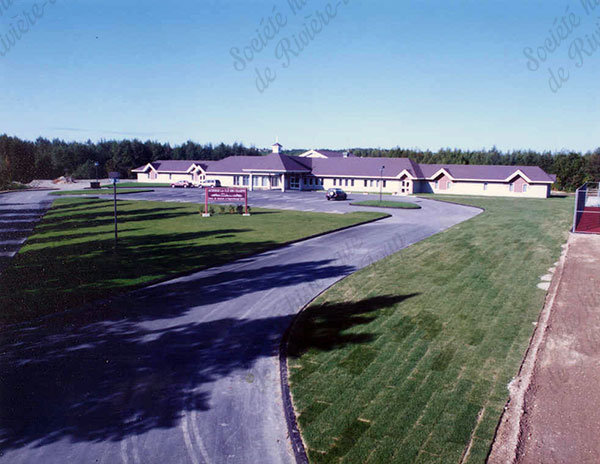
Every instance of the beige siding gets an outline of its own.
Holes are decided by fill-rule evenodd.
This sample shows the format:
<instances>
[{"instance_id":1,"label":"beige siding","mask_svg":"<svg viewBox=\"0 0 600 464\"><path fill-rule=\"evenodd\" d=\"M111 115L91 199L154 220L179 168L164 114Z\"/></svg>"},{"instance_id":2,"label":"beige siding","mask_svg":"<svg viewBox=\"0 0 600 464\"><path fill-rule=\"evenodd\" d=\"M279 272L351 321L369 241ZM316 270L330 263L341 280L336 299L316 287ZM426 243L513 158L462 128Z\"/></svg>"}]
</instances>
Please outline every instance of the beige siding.
<instances>
[{"instance_id":1,"label":"beige siding","mask_svg":"<svg viewBox=\"0 0 600 464\"><path fill-rule=\"evenodd\" d=\"M527 184L527 192L510 191L509 183L499 182L488 182L484 189L484 182L463 182L455 181L451 183L449 189L435 188L435 181L413 181L405 179L406 184L402 185L403 180L395 179L385 179L386 186L381 189L383 193L396 195L431 192L437 194L489 196L498 196L522 198L546 198L549 194L549 186L545 184ZM363 192L375 194L380 193L379 178L367 178L347 177L325 177L313 179L323 179L323 185L309 185L305 181L302 185L303 190L325 190L336 187L348 192ZM137 173L138 182L156 182L169 183L181 180L187 180L193 183L193 175L183 173L171 174L159 173L156 179L151 179L148 173ZM234 187L234 174L215 174L206 176L206 179L212 179L220 181L221 185L225 187ZM278 174L279 183L275 188L268 182L264 187L261 181L258 186L254 186L253 190L282 190L282 177ZM252 188L251 182L245 187ZM262 174L258 177L269 177ZM250 174L237 174L241 176ZM405 192L401 192L404 187Z\"/></svg>"},{"instance_id":2,"label":"beige siding","mask_svg":"<svg viewBox=\"0 0 600 464\"><path fill-rule=\"evenodd\" d=\"M222 187L245 187L250 188L252 184L249 174L245 173L246 174L231 174L207 175L207 179L213 180L212 179L220 181ZM282 185L281 180L281 175L273 175L270 177L278 177L278 183L276 187L272 187L270 182L268 178L269 176L265 174L260 174L252 177L257 177L261 179L258 186L253 187L254 190L280 190ZM240 185L234 185L234 176L248 176L248 185L243 185L241 182ZM264 177L267 178L266 185L263 186L262 178Z\"/></svg>"},{"instance_id":3,"label":"beige siding","mask_svg":"<svg viewBox=\"0 0 600 464\"><path fill-rule=\"evenodd\" d=\"M339 177L334 186L334 178L324 178L324 182L323 189L336 188L340 188L345 191L350 192L380 193L379 183L380 179L372 178L367 179L352 177ZM385 179L385 186L381 189L383 193L394 194L400 194L401 190L401 181L394 179ZM355 180L353 187L351 180ZM365 180L367 180L367 186L365 186ZM348 180L348 185L346 185L346 180ZM341 186L339 181L341 179Z\"/></svg>"},{"instance_id":4,"label":"beige siding","mask_svg":"<svg viewBox=\"0 0 600 464\"><path fill-rule=\"evenodd\" d=\"M451 184L450 188L444 190L439 188L435 189L435 182L425 182L429 188L422 191L430 190L432 193L439 194L464 195L489 196L500 196L522 198L546 198L548 195L548 186L545 184L528 184L527 192L510 192L509 183L488 182L484 189L484 182L455 182Z\"/></svg>"},{"instance_id":5,"label":"beige siding","mask_svg":"<svg viewBox=\"0 0 600 464\"><path fill-rule=\"evenodd\" d=\"M138 182L166 183L170 183L175 182L182 180L186 180L192 183L194 179L192 174L178 173L166 174L168 173L159 173L155 179L151 179L148 173L138 173L137 176Z\"/></svg>"}]
</instances>

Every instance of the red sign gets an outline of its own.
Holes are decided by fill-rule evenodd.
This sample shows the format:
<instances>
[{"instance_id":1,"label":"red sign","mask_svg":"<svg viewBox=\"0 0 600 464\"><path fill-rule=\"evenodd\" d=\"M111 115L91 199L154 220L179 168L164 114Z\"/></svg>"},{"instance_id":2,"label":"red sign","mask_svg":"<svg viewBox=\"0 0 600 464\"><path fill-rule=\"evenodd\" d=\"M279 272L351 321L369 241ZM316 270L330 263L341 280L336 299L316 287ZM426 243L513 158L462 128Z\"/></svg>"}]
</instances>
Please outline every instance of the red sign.
<instances>
[{"instance_id":1,"label":"red sign","mask_svg":"<svg viewBox=\"0 0 600 464\"><path fill-rule=\"evenodd\" d=\"M208 205L209 201L244 201L244 207L245 215L248 215L247 188L205 188L205 215L209 216L208 209Z\"/></svg>"},{"instance_id":2,"label":"red sign","mask_svg":"<svg viewBox=\"0 0 600 464\"><path fill-rule=\"evenodd\" d=\"M243 188L207 188L206 191L207 199L210 201L245 201L247 196L247 189Z\"/></svg>"}]
</instances>

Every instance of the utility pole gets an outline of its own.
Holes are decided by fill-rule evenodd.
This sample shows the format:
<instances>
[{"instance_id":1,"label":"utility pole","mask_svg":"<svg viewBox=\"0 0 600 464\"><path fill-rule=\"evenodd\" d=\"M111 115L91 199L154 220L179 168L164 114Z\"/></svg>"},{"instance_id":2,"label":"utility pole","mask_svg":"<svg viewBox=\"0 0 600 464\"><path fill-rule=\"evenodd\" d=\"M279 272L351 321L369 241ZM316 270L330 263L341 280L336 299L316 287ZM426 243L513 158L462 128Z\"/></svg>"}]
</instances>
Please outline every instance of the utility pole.
<instances>
[{"instance_id":1,"label":"utility pole","mask_svg":"<svg viewBox=\"0 0 600 464\"><path fill-rule=\"evenodd\" d=\"M382 200L382 196L383 179L383 170L385 169L385 165L380 168L380 190L379 201L381 204Z\"/></svg>"},{"instance_id":2,"label":"utility pole","mask_svg":"<svg viewBox=\"0 0 600 464\"><path fill-rule=\"evenodd\" d=\"M117 184L121 175L117 172L110 172L109 175L113 182L114 206L114 237L115 241L114 245L115 253L118 245L118 237L117 214Z\"/></svg>"}]
</instances>

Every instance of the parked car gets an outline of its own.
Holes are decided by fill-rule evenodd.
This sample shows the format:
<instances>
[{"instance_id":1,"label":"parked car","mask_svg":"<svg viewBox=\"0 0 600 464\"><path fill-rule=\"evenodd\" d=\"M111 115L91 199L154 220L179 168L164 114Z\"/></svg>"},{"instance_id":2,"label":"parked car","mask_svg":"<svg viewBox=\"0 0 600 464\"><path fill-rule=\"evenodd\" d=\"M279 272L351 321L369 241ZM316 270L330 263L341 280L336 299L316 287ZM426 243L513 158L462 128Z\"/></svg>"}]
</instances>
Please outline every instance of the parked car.
<instances>
[{"instance_id":1,"label":"parked car","mask_svg":"<svg viewBox=\"0 0 600 464\"><path fill-rule=\"evenodd\" d=\"M326 194L326 198L328 201L331 200L345 200L347 199L347 195L342 189L336 188L329 188Z\"/></svg>"},{"instance_id":2,"label":"parked car","mask_svg":"<svg viewBox=\"0 0 600 464\"><path fill-rule=\"evenodd\" d=\"M200 182L200 187L209 187L207 188L215 187L219 187L221 186L221 182L219 180L209 179L208 180L204 180Z\"/></svg>"},{"instance_id":3,"label":"parked car","mask_svg":"<svg viewBox=\"0 0 600 464\"><path fill-rule=\"evenodd\" d=\"M174 188L192 188L193 186L194 185L190 182L185 180L181 180L173 183L171 183L171 187Z\"/></svg>"}]
</instances>

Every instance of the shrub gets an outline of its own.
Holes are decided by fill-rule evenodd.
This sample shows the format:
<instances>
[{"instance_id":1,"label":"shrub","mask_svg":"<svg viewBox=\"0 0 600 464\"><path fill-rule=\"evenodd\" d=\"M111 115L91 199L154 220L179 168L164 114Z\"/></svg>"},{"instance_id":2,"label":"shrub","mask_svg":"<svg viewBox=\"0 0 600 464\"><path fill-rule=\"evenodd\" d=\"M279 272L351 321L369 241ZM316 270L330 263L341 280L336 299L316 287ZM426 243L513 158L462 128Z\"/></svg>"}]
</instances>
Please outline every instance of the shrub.
<instances>
[{"instance_id":1,"label":"shrub","mask_svg":"<svg viewBox=\"0 0 600 464\"><path fill-rule=\"evenodd\" d=\"M229 208L228 209L230 214L234 214L236 211L236 209L234 205L229 205Z\"/></svg>"},{"instance_id":2,"label":"shrub","mask_svg":"<svg viewBox=\"0 0 600 464\"><path fill-rule=\"evenodd\" d=\"M224 214L226 211L226 207L223 205L219 205L218 208L219 214Z\"/></svg>"}]
</instances>

